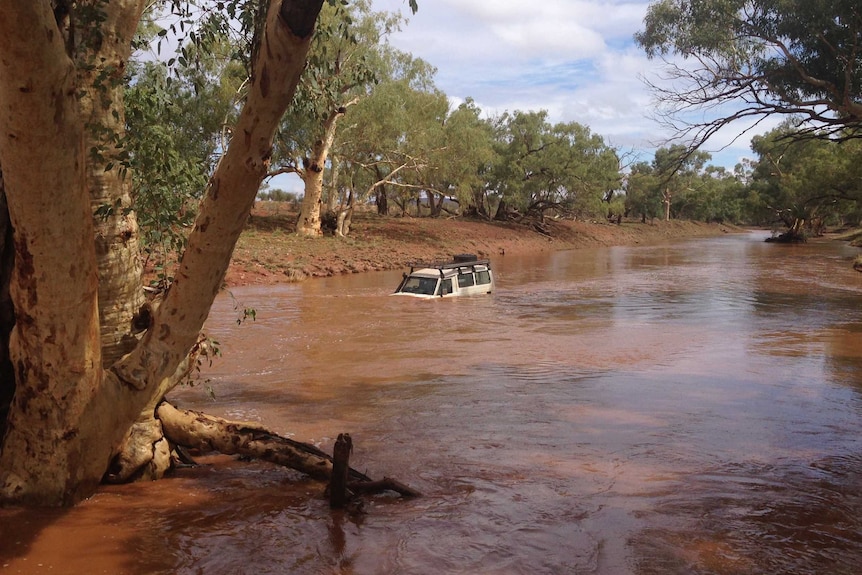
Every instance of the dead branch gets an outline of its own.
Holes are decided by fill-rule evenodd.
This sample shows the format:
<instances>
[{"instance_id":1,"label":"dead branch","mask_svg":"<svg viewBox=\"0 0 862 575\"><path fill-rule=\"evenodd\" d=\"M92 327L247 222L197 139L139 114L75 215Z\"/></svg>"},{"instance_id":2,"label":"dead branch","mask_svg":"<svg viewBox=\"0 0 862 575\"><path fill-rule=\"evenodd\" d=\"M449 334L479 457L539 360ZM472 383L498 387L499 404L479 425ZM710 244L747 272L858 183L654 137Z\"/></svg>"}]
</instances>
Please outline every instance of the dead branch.
<instances>
[{"instance_id":1,"label":"dead branch","mask_svg":"<svg viewBox=\"0 0 862 575\"><path fill-rule=\"evenodd\" d=\"M164 431L164 436L172 443L187 448L255 458L294 469L318 480L329 481L333 478L333 457L312 445L283 437L256 424L230 421L191 410L181 410L167 402L162 402L156 412ZM354 493L376 493L391 490L407 497L417 497L420 493L391 478L376 481L359 471L347 466L347 488Z\"/></svg>"},{"instance_id":2,"label":"dead branch","mask_svg":"<svg viewBox=\"0 0 862 575\"><path fill-rule=\"evenodd\" d=\"M285 438L253 423L233 422L191 410L180 410L166 401L159 405L156 413L163 426L165 436L173 443L189 448L207 451L217 451L224 454L248 456L291 468L317 479L329 480L332 469L332 457L312 445ZM370 481L369 477L351 468L350 477L355 480Z\"/></svg>"},{"instance_id":3,"label":"dead branch","mask_svg":"<svg viewBox=\"0 0 862 575\"><path fill-rule=\"evenodd\" d=\"M348 483L349 458L353 449L352 440L349 434L339 434L335 443L333 451L333 468L329 485L329 491L330 507L334 509L343 508L348 500L347 487Z\"/></svg>"}]
</instances>

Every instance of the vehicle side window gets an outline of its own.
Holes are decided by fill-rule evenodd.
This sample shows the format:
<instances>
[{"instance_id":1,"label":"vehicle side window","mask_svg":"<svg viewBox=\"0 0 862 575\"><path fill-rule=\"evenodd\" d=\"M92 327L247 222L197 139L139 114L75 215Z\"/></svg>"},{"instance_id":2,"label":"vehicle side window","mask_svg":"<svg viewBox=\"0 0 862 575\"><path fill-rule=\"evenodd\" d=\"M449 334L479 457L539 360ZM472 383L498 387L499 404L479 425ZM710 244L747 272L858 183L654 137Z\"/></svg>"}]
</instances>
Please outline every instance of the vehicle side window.
<instances>
[{"instance_id":1,"label":"vehicle side window","mask_svg":"<svg viewBox=\"0 0 862 575\"><path fill-rule=\"evenodd\" d=\"M472 273L463 273L458 275L458 283L459 287L469 287L474 285L474 278Z\"/></svg>"},{"instance_id":2,"label":"vehicle side window","mask_svg":"<svg viewBox=\"0 0 862 575\"><path fill-rule=\"evenodd\" d=\"M452 282L451 278L449 279L444 279L441 283L441 290L442 290L440 295L446 295L452 293Z\"/></svg>"},{"instance_id":3,"label":"vehicle side window","mask_svg":"<svg viewBox=\"0 0 862 575\"><path fill-rule=\"evenodd\" d=\"M489 271L478 271L476 274L476 283L481 285L485 284L489 284L491 282L490 275Z\"/></svg>"}]
</instances>

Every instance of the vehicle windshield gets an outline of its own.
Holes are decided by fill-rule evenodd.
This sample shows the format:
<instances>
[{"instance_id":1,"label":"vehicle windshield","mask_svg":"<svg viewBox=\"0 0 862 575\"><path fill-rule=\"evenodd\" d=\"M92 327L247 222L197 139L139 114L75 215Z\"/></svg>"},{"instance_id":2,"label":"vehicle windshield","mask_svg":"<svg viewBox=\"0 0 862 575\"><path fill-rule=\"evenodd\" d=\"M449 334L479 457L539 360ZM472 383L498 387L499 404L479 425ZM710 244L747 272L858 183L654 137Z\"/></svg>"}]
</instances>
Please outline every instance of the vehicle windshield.
<instances>
[{"instance_id":1,"label":"vehicle windshield","mask_svg":"<svg viewBox=\"0 0 862 575\"><path fill-rule=\"evenodd\" d=\"M437 278L430 278L413 276L409 276L404 282L399 292L428 295L434 295L436 290L437 282Z\"/></svg>"}]
</instances>

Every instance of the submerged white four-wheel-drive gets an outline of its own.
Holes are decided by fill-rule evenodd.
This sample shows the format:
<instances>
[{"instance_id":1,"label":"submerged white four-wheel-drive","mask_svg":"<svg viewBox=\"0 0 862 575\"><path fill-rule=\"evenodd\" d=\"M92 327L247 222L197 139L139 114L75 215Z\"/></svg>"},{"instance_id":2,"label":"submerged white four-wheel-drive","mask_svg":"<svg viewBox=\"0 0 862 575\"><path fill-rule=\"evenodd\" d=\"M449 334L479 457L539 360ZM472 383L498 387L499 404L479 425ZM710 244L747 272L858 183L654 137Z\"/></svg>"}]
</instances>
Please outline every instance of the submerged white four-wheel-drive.
<instances>
[{"instance_id":1,"label":"submerged white four-wheel-drive","mask_svg":"<svg viewBox=\"0 0 862 575\"><path fill-rule=\"evenodd\" d=\"M491 293L494 288L494 280L490 265L490 261L486 259L480 260L474 254L460 254L454 256L452 262L438 263L411 263L410 272L405 274L394 295L401 295L422 298L453 297Z\"/></svg>"}]
</instances>

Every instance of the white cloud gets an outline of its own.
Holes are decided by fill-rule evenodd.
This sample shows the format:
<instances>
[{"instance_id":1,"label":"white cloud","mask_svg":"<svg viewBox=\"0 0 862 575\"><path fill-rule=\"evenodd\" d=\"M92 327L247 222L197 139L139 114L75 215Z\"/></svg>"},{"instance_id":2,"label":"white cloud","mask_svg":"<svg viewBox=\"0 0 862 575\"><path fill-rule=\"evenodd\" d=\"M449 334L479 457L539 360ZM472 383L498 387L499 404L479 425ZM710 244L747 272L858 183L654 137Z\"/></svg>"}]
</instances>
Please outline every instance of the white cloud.
<instances>
[{"instance_id":1,"label":"white cloud","mask_svg":"<svg viewBox=\"0 0 862 575\"><path fill-rule=\"evenodd\" d=\"M491 26L491 30L504 44L513 48L524 57L540 57L549 54L553 54L559 59L567 57L585 57L599 53L605 48L604 39L600 34L573 22L561 23L549 28L545 23L535 20L528 22L508 23Z\"/></svg>"}]
</instances>

